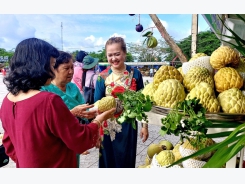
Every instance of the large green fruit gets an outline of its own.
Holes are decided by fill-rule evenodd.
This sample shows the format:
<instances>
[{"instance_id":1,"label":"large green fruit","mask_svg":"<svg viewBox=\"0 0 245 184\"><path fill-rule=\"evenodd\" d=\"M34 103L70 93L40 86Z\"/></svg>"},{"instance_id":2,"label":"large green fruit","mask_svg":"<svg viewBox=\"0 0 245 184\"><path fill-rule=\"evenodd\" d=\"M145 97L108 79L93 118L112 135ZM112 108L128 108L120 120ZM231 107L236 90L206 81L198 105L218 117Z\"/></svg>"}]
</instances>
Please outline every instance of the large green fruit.
<instances>
[{"instance_id":1,"label":"large green fruit","mask_svg":"<svg viewBox=\"0 0 245 184\"><path fill-rule=\"evenodd\" d=\"M150 48L154 48L158 45L158 41L157 40L154 36L150 36L149 38L148 36L147 43L147 47Z\"/></svg>"},{"instance_id":2,"label":"large green fruit","mask_svg":"<svg viewBox=\"0 0 245 184\"><path fill-rule=\"evenodd\" d=\"M172 150L173 149L173 145L170 141L166 140L162 140L157 144L161 145L163 150Z\"/></svg>"},{"instance_id":3,"label":"large green fruit","mask_svg":"<svg viewBox=\"0 0 245 184\"><path fill-rule=\"evenodd\" d=\"M152 144L149 145L147 149L147 154L150 159L152 159L154 155L160 153L162 151L162 147L160 145L152 143Z\"/></svg>"}]
</instances>

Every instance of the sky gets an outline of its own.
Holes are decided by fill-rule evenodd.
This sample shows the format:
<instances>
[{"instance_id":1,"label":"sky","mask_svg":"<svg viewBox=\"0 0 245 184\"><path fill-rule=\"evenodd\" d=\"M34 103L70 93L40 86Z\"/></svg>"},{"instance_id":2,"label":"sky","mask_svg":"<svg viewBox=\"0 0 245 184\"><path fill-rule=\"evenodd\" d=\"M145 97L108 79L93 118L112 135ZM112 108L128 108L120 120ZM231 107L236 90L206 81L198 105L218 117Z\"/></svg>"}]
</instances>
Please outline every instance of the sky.
<instances>
[{"instance_id":1,"label":"sky","mask_svg":"<svg viewBox=\"0 0 245 184\"><path fill-rule=\"evenodd\" d=\"M66 51L83 50L96 52L104 47L106 40L112 36L120 36L124 38L127 43L138 43L143 41L145 37L141 36L148 31L153 31L153 35L159 40L161 36L158 30L155 26L149 14L135 14L133 17L128 14L0 14L0 27L8 28L0 30L0 48L4 48L8 50L14 49L21 40L32 37L36 37L47 41L59 49ZM177 41L191 35L192 14L156 14L161 21L163 26L165 27L169 35L173 37ZM198 31L204 31L209 30L209 27L201 14L198 14ZM134 29L139 22L143 27L143 32L138 32Z\"/></svg>"},{"instance_id":2,"label":"sky","mask_svg":"<svg viewBox=\"0 0 245 184\"><path fill-rule=\"evenodd\" d=\"M152 21L149 14L156 14L171 37L178 41L191 35L192 14L198 14L198 31L206 31L210 29L207 23L201 15L206 14L231 13L235 8L236 13L243 12L238 0L233 0L234 3L228 5L224 4L219 5L219 8L213 4L203 3L193 3L189 0L185 1L180 0L161 2L154 0L144 2L137 0L128 2L108 0L98 1L93 0L85 1L68 0L70 1L59 0L59 4L55 1L50 1L47 3L40 1L22 0L1 1L0 22L0 48L4 48L8 51L14 49L20 41L27 38L34 37L46 40L59 49L65 51L84 50L89 52L101 50L104 46L106 41L113 36L121 36L125 39L126 43L139 43L145 39L141 35L147 31L152 30L154 35L158 40L162 37ZM140 22L144 28L143 33L136 32L135 27ZM133 16L129 16L129 13L137 13ZM206 0L210 3L213 1Z\"/></svg>"}]
</instances>

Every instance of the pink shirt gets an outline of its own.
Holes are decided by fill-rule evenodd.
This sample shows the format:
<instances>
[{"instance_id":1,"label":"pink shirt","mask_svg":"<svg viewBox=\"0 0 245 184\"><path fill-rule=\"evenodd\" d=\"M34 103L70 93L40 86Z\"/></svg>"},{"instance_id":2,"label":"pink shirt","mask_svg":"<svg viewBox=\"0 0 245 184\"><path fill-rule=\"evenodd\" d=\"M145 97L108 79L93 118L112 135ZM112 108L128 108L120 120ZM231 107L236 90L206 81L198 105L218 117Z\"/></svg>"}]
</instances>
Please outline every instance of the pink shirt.
<instances>
[{"instance_id":1,"label":"pink shirt","mask_svg":"<svg viewBox=\"0 0 245 184\"><path fill-rule=\"evenodd\" d=\"M83 94L81 83L82 83L82 77L83 71L82 69L83 63L75 62L74 65L74 71L73 78L71 82L75 83L79 89L82 94ZM89 87L90 80L93 74L94 74L94 70L88 70L86 74L85 86L88 87ZM94 87L95 89L96 83L96 79L97 81L98 74L95 74L93 78Z\"/></svg>"},{"instance_id":2,"label":"pink shirt","mask_svg":"<svg viewBox=\"0 0 245 184\"><path fill-rule=\"evenodd\" d=\"M83 94L82 89L81 82L82 84L82 76L83 72L82 67L83 67L83 63L80 63L76 61L74 64L74 72L73 77L71 82L75 83L79 89L82 94Z\"/></svg>"}]
</instances>

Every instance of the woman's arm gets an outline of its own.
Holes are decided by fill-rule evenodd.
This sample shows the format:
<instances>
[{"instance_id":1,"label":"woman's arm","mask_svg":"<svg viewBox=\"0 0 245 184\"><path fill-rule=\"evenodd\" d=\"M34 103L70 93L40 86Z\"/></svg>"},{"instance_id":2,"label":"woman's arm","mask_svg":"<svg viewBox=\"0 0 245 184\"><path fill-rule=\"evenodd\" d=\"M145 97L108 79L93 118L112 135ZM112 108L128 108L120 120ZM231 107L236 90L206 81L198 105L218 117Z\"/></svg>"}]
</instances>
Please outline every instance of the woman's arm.
<instances>
[{"instance_id":1,"label":"woman's arm","mask_svg":"<svg viewBox=\"0 0 245 184\"><path fill-rule=\"evenodd\" d=\"M59 96L54 95L50 97L49 104L47 105L46 114L47 123L51 131L55 136L60 138L66 145L70 149L77 153L82 153L87 150L96 146L99 138L100 138L99 133L100 123L105 120L111 117L114 113L115 109L112 109L100 115L96 116L95 120L90 123L86 125L80 124L77 118L72 115L67 107Z\"/></svg>"}]
</instances>

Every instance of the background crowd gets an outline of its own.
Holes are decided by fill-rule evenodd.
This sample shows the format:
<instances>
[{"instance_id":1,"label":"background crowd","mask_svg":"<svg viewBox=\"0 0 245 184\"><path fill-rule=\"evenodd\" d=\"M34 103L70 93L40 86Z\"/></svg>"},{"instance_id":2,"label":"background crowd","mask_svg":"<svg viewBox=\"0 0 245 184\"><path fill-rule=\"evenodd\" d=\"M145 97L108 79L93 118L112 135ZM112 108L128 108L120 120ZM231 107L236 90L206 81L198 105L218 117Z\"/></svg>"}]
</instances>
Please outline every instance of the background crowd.
<instances>
[{"instance_id":1,"label":"background crowd","mask_svg":"<svg viewBox=\"0 0 245 184\"><path fill-rule=\"evenodd\" d=\"M100 73L95 69L98 64L98 58L94 58L84 51L80 51L74 60L71 54L58 50L46 41L35 38L31 38L21 41L17 46L11 61L9 74L4 78L4 82L9 92L4 99L1 107L0 116L4 130L3 143L7 155L16 163L16 167L30 167L34 168L43 167L79 167L80 158L80 154L89 154L87 150L94 147L98 147L100 151L99 163L98 168L134 168L136 160L137 137L139 125L137 125L135 130L130 123L125 122L115 128L109 131L116 132L116 136L106 135L105 133L102 141L100 134L103 129L103 123L112 124L116 124L115 120L110 119L117 112L115 108L102 113L88 110L94 106L93 104L104 97L110 95L119 87L136 91L140 90L144 88L143 79L139 70L125 64L127 51L124 39L120 37L110 37L105 46L107 59L110 66ZM140 136L144 143L148 138L148 127L145 125L141 127Z\"/></svg>"}]
</instances>

